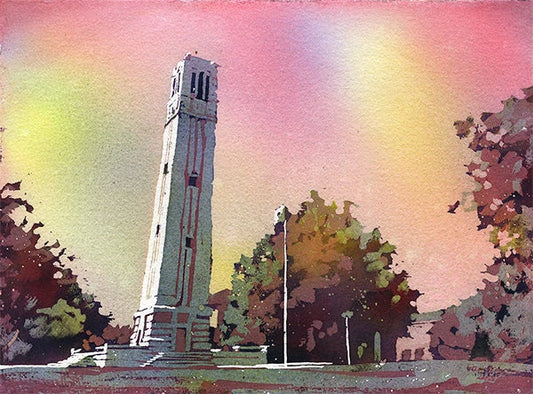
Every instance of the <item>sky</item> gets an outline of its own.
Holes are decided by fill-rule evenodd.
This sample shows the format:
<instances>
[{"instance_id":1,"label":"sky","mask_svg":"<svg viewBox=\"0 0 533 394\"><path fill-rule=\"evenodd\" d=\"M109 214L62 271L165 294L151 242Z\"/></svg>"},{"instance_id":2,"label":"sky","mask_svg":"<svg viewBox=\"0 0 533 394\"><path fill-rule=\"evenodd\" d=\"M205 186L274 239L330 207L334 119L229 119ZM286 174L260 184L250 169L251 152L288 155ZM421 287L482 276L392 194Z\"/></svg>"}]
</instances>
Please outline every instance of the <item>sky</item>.
<instances>
[{"instance_id":1,"label":"sky","mask_svg":"<svg viewBox=\"0 0 533 394\"><path fill-rule=\"evenodd\" d=\"M294 213L314 189L329 202L352 201L358 205L354 215L370 230L378 226L384 238L396 246L398 269L408 270L410 286L424 293L417 302L421 312L447 307L474 294L494 253L486 232L478 231L475 212L446 213L449 206L474 187L463 167L474 157L466 142L455 137L454 120L501 110L503 100L532 84L532 11L529 2L425 3L399 2L278 2L74 2L70 1L26 2L0 0L1 40L1 126L5 127L0 181L20 181L37 219L44 223L43 236L56 240L78 257L73 266L82 283L122 325L130 323L140 300L172 69L188 52L219 63L213 216L213 292L229 287L233 265L242 254L250 255L255 243L272 230L273 210L285 203Z\"/></svg>"}]
</instances>

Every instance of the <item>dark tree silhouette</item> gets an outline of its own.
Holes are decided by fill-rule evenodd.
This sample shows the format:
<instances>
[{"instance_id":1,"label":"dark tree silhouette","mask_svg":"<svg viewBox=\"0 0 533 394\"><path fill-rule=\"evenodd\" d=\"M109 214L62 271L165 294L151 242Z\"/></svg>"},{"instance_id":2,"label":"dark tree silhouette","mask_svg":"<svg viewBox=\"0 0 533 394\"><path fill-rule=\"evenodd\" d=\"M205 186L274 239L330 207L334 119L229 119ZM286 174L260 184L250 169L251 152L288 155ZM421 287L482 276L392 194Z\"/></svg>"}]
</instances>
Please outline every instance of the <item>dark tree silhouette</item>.
<instances>
[{"instance_id":1,"label":"dark tree silhouette","mask_svg":"<svg viewBox=\"0 0 533 394\"><path fill-rule=\"evenodd\" d=\"M378 229L365 233L361 224L349 213L353 203L345 202L342 212L338 213L336 204L326 205L316 192L311 192L311 201L304 202L296 215L286 214L286 234L283 220L276 224L274 235L268 235L258 243L251 258L243 256L235 267L229 303L221 330L223 334L222 344L268 344L270 361L282 361L283 320L283 273L285 238L288 258L288 331L289 361L328 361L339 364L347 363L345 324L346 311L354 315L349 321L350 351L352 362L371 362L376 357L395 360L395 345L397 337L406 336L411 314L416 312L415 302L420 293L409 288L405 270L396 275L391 268L394 246L382 240ZM376 334L381 338L381 349L373 349Z\"/></svg>"},{"instance_id":2,"label":"dark tree silhouette","mask_svg":"<svg viewBox=\"0 0 533 394\"><path fill-rule=\"evenodd\" d=\"M96 339L105 334L111 318L100 313L100 303L96 301L92 295L82 292L75 276L70 269L65 267L65 261L74 260L74 256L67 256L57 240L53 245L43 241L37 231L44 224L31 222L31 215L33 208L21 195L19 182L4 185L0 192L0 363L40 363L59 360L69 355L71 347L81 347L83 343L85 350L93 349L100 341ZM118 340L119 335L114 337L109 331L110 342Z\"/></svg>"},{"instance_id":3,"label":"dark tree silhouette","mask_svg":"<svg viewBox=\"0 0 533 394\"><path fill-rule=\"evenodd\" d=\"M531 290L533 283L532 239L533 231L532 186L533 137L533 88L523 89L525 96L522 100L512 97L504 101L502 111L495 113L483 113L477 123L471 117L455 123L459 138L471 137L469 148L478 154L477 158L465 167L477 185L472 194L472 202L461 204L467 207L471 204L476 211L480 222L478 229L490 228L490 239L499 254L485 271L495 276L493 281L484 280L484 287L474 296L464 301L459 305L448 308L431 330L431 351L436 359L461 359L524 362L532 362L533 326L533 300Z\"/></svg>"}]
</instances>

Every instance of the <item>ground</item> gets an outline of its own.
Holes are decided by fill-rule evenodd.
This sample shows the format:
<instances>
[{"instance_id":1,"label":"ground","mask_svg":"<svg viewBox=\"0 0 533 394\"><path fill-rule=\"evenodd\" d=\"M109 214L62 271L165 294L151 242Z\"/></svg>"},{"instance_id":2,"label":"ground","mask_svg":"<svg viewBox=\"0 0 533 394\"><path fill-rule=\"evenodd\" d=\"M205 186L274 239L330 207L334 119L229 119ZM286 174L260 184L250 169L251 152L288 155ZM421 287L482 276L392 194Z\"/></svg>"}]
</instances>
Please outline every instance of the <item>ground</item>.
<instances>
[{"instance_id":1,"label":"ground","mask_svg":"<svg viewBox=\"0 0 533 394\"><path fill-rule=\"evenodd\" d=\"M389 363L382 365L326 366L320 368L284 369L232 368L207 367L190 369L120 368L60 368L19 366L0 368L0 393L73 393L80 392L103 393L183 393L271 392L288 393L292 392L365 393L442 393L446 392L491 393L533 393L533 365L502 363L451 361L420 361L412 362Z\"/></svg>"}]
</instances>

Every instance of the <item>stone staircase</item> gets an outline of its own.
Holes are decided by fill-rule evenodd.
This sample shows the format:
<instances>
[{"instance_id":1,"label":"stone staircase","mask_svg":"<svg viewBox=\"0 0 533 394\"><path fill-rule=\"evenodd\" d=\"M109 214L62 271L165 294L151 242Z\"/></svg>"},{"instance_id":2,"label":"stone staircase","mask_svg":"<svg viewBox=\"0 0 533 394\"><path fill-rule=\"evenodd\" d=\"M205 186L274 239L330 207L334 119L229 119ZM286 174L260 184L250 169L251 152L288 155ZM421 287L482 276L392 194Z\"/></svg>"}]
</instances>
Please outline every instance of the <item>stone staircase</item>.
<instances>
[{"instance_id":1,"label":"stone staircase","mask_svg":"<svg viewBox=\"0 0 533 394\"><path fill-rule=\"evenodd\" d=\"M167 352L158 354L159 357L154 357L149 363L147 362L145 366L152 366L158 368L182 368L202 366L210 366L214 365L212 361L212 354L209 352Z\"/></svg>"},{"instance_id":2,"label":"stone staircase","mask_svg":"<svg viewBox=\"0 0 533 394\"><path fill-rule=\"evenodd\" d=\"M117 346L109 346L105 365L111 367L144 367L167 368L184 368L202 366L213 366L212 355L211 351L185 352L180 352L156 350L141 347Z\"/></svg>"},{"instance_id":3,"label":"stone staircase","mask_svg":"<svg viewBox=\"0 0 533 394\"><path fill-rule=\"evenodd\" d=\"M102 345L104 346L96 347L95 352L82 352L81 349L71 349L71 356L64 360L58 362L46 364L50 367L58 368L77 367L90 367L95 366L100 367L104 367L106 363L108 346L107 344Z\"/></svg>"}]
</instances>

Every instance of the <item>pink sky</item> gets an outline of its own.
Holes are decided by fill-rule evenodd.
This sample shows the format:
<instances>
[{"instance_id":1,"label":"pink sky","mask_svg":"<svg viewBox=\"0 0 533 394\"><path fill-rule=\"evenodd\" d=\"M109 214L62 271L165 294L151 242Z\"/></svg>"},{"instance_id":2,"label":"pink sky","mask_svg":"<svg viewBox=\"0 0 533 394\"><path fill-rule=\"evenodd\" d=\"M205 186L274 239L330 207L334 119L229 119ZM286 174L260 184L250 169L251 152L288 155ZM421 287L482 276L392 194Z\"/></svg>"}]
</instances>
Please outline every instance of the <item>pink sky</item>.
<instances>
[{"instance_id":1,"label":"pink sky","mask_svg":"<svg viewBox=\"0 0 533 394\"><path fill-rule=\"evenodd\" d=\"M87 279L89 288L123 322L128 322L137 307L141 290L171 70L187 51L220 63L219 100L213 205L213 291L228 286L231 270L241 253L250 254L255 242L271 230L273 210L283 203L294 212L314 188L328 201L351 200L360 206L354 213L370 229L378 225L385 239L397 246L399 267L411 273L410 284L425 293L418 305L424 311L441 308L471 295L481 284L483 265L489 263L493 252L485 234L477 231L474 213L446 214L447 207L472 188L463 166L471 157L465 142L456 138L452 121L501 109L501 101L531 84L531 6L526 2L482 3L263 3L93 2L29 2L1 1L3 20L2 56L3 116L5 126L3 176L11 181L21 179L38 217L61 243L80 258L76 270Z\"/></svg>"}]
</instances>

